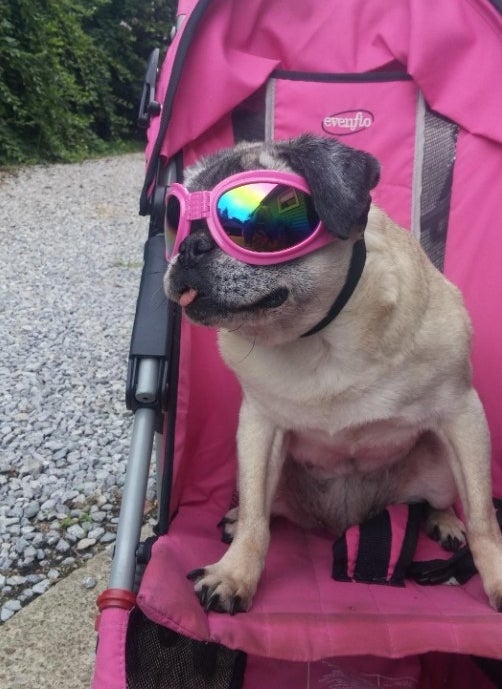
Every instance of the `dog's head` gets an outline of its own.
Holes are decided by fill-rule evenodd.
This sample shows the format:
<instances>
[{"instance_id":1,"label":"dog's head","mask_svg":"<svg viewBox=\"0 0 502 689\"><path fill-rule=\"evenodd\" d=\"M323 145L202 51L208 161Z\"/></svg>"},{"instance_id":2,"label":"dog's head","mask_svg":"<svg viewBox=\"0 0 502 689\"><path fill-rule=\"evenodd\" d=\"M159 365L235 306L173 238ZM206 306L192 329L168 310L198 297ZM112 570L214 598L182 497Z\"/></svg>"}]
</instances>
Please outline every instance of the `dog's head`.
<instances>
[{"instance_id":1,"label":"dog's head","mask_svg":"<svg viewBox=\"0 0 502 689\"><path fill-rule=\"evenodd\" d=\"M193 221L189 236L181 244L178 255L172 257L165 279L165 289L170 298L184 306L187 317L196 323L228 330L235 330L257 342L272 343L291 341L307 331L324 316L344 283L354 243L361 235L361 222L370 204L370 191L379 180L379 164L371 155L351 148L336 141L310 135L303 135L295 139L268 143L245 143L203 159L187 171L184 183L189 192L209 190L231 175L250 170L267 169L291 172L301 175L309 185L315 210L327 230L339 239L313 252L290 261L271 265L252 265L239 261L223 252L211 236L204 220Z\"/></svg>"}]
</instances>

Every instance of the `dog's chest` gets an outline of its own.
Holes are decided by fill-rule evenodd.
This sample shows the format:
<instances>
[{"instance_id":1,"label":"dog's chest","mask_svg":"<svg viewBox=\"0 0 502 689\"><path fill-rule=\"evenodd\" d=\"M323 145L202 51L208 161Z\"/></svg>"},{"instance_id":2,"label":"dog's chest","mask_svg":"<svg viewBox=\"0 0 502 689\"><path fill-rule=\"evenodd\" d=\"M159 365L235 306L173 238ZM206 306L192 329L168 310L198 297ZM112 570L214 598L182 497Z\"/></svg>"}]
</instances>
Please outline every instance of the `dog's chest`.
<instances>
[{"instance_id":1,"label":"dog's chest","mask_svg":"<svg viewBox=\"0 0 502 689\"><path fill-rule=\"evenodd\" d=\"M412 427L396 419L371 423L344 429L332 435L323 431L290 431L287 436L287 452L293 458L321 475L338 476L345 476L355 473L365 474L373 472L397 462L409 453L416 442L419 432Z\"/></svg>"},{"instance_id":2,"label":"dog's chest","mask_svg":"<svg viewBox=\"0 0 502 689\"><path fill-rule=\"evenodd\" d=\"M390 418L402 414L404 399L408 398L406 377L401 375L382 375L369 365L347 361L321 362L307 350L263 350L253 351L238 361L225 357L228 363L237 375L245 394L253 399L267 417L275 422L278 427L299 431L320 431L332 436L336 433L349 427L358 426L372 421Z\"/></svg>"},{"instance_id":3,"label":"dog's chest","mask_svg":"<svg viewBox=\"0 0 502 689\"><path fill-rule=\"evenodd\" d=\"M422 427L423 411L416 409L423 407L409 391L409 382L400 373L381 375L369 366L355 365L351 362L322 361L322 357L309 356L309 349L297 347L287 351L257 351L233 366L239 378L245 394L251 397L266 419L287 432L288 453L298 461L318 470L343 475L354 471L366 473L396 462L408 453L416 442Z\"/></svg>"}]
</instances>

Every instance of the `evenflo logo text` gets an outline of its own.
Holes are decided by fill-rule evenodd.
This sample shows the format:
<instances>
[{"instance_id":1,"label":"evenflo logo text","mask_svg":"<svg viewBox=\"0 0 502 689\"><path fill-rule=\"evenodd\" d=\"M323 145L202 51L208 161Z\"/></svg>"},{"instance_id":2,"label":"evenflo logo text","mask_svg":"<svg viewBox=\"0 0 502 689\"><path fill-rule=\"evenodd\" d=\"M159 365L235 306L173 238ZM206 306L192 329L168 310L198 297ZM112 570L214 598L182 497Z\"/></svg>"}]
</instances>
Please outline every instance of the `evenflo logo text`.
<instances>
[{"instance_id":1,"label":"evenflo logo text","mask_svg":"<svg viewBox=\"0 0 502 689\"><path fill-rule=\"evenodd\" d=\"M370 111L364 110L350 110L345 111L325 117L322 123L322 127L325 132L337 136L344 136L360 132L372 126L374 122L374 116Z\"/></svg>"}]
</instances>

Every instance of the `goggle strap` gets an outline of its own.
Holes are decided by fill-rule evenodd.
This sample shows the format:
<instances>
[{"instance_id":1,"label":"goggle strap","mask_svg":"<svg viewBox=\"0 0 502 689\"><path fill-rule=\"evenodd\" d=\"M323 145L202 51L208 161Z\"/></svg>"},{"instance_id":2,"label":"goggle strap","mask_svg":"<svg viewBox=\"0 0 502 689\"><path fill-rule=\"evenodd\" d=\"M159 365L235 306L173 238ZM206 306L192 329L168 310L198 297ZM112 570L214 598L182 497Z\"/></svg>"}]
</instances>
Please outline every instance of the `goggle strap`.
<instances>
[{"instance_id":1,"label":"goggle strap","mask_svg":"<svg viewBox=\"0 0 502 689\"><path fill-rule=\"evenodd\" d=\"M344 307L352 295L358 283L364 269L366 257L366 249L364 237L354 243L351 259L345 283L331 307L326 316L312 328L300 337L310 336L318 332L334 320Z\"/></svg>"},{"instance_id":2,"label":"goggle strap","mask_svg":"<svg viewBox=\"0 0 502 689\"><path fill-rule=\"evenodd\" d=\"M187 220L192 221L207 218L210 214L210 193L207 191L196 191L191 193L188 199L186 211L186 216Z\"/></svg>"}]
</instances>

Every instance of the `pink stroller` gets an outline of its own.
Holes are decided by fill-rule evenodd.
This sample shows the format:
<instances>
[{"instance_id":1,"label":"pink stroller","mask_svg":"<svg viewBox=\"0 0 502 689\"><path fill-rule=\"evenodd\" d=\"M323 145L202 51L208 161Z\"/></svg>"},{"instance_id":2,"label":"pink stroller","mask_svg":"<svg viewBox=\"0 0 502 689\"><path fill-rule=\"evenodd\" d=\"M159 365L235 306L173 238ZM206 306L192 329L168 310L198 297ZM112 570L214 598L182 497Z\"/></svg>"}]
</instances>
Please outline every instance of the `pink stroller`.
<instances>
[{"instance_id":1,"label":"pink stroller","mask_svg":"<svg viewBox=\"0 0 502 689\"><path fill-rule=\"evenodd\" d=\"M232 616L202 609L185 575L203 562L215 562L226 549L216 525L232 503L235 487L235 439L240 393L236 380L219 359L213 331L188 324L173 303L158 309L164 270L164 201L167 187L200 157L241 140L285 139L303 132L319 133L372 153L382 162L382 176L373 198L395 221L415 234L433 261L463 292L475 331L473 358L476 387L484 403L492 435L494 494L502 497L502 378L500 298L502 283L499 208L502 167L502 5L499 0L347 0L335 3L324 0L179 0L177 32L156 81L158 50L149 65L140 116L148 126L147 167L140 212L152 216L130 355L128 403L135 413L131 452L109 589L100 597L99 639L93 689L244 688L401 687L423 689L495 689L502 686L502 617L489 607L466 547L450 557L414 529L416 517L412 509L388 511L382 520L356 529L334 544L327 533L304 531L282 519L272 524L272 541L260 587L249 612ZM157 436L159 512L155 537L138 545L149 462L155 431Z\"/></svg>"}]
</instances>

